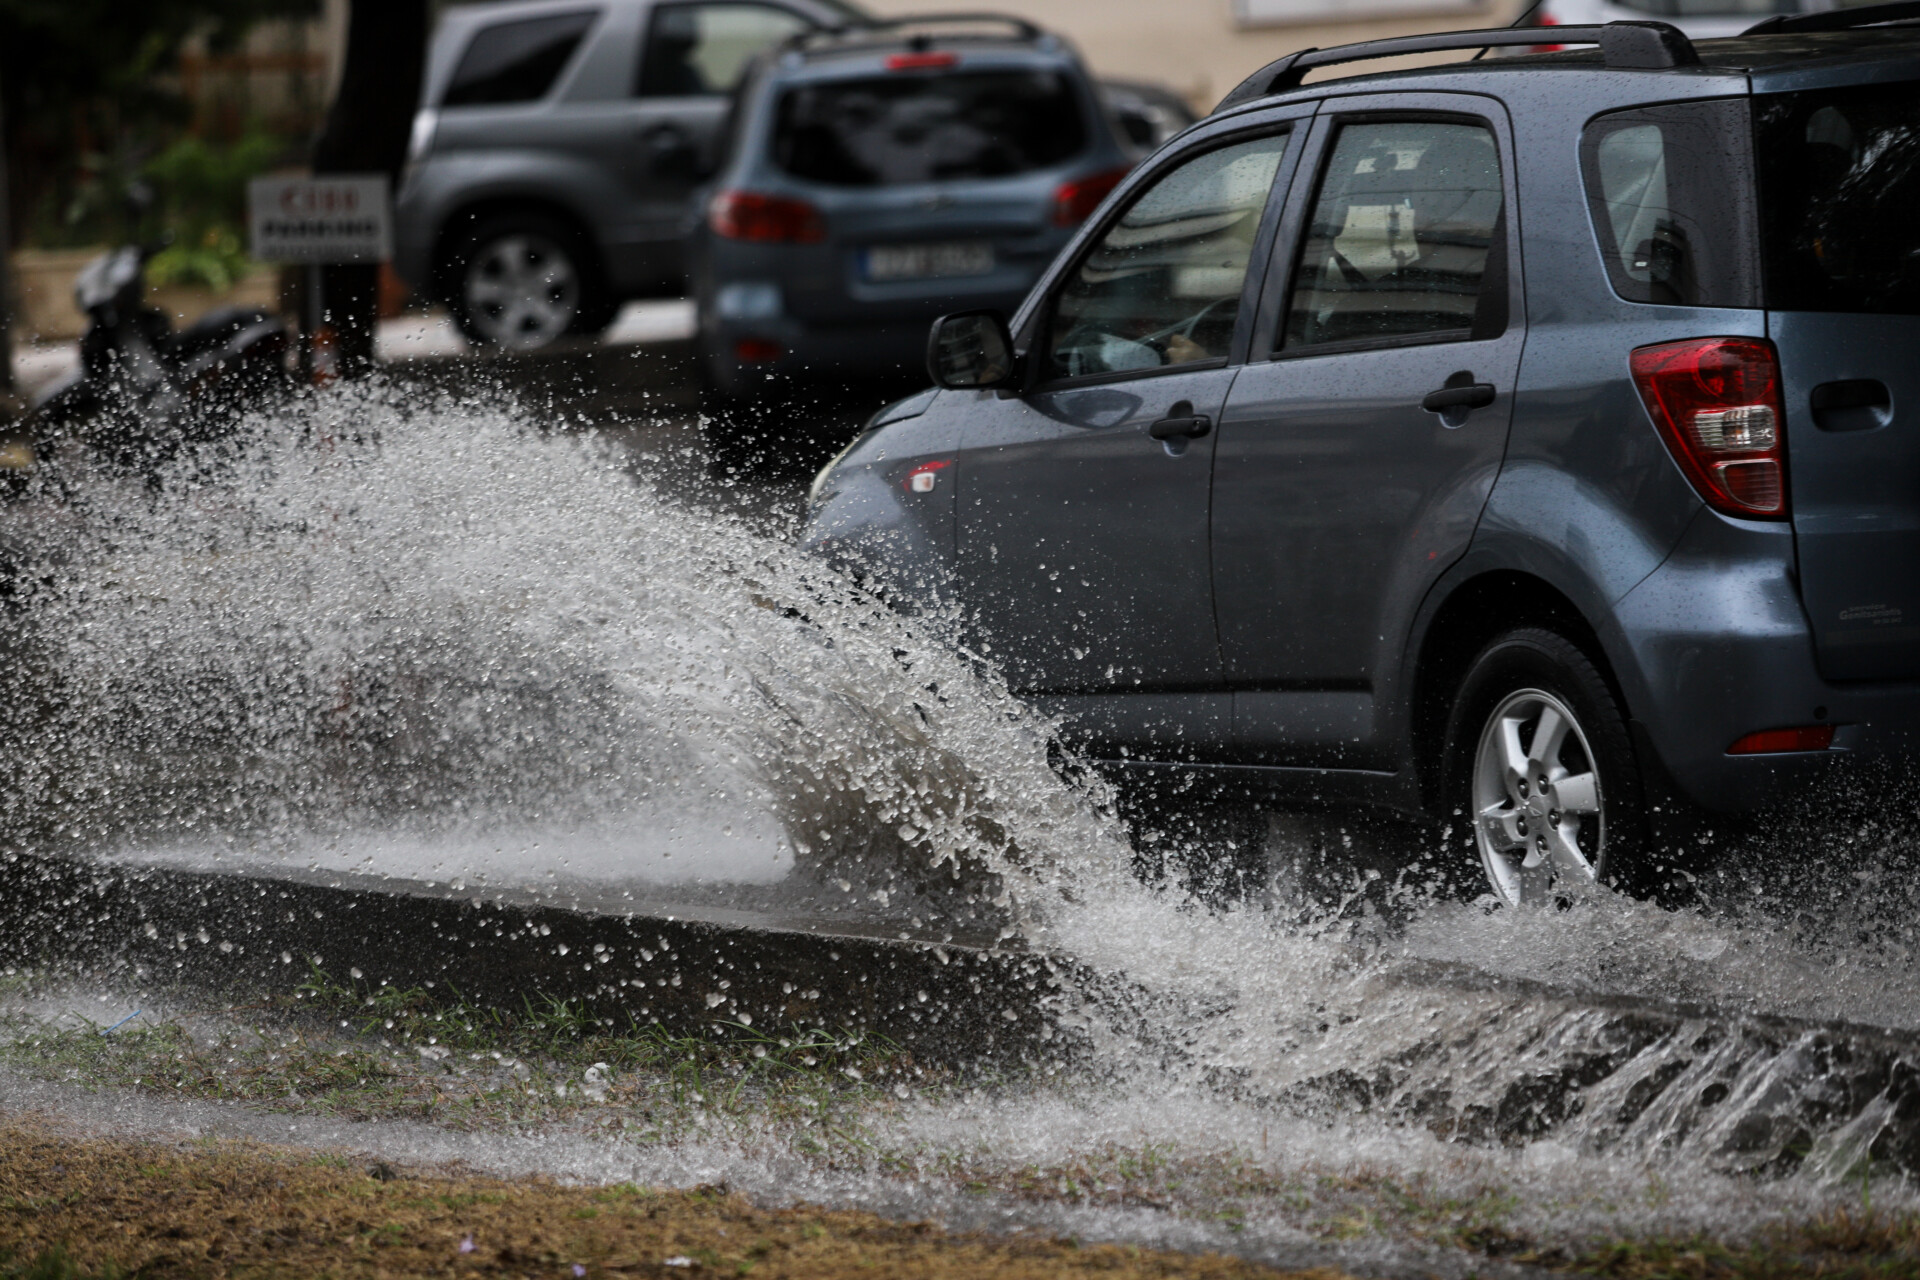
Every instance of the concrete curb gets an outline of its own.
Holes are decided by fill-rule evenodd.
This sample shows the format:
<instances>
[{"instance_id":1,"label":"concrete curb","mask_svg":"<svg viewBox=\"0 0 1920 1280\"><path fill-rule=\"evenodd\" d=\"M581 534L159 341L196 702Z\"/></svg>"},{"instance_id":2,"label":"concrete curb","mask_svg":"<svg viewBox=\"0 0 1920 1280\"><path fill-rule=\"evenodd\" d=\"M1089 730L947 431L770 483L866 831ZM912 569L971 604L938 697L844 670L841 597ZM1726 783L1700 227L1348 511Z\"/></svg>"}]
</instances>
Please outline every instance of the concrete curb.
<instances>
[{"instance_id":1,"label":"concrete curb","mask_svg":"<svg viewBox=\"0 0 1920 1280\"><path fill-rule=\"evenodd\" d=\"M518 1008L527 999L578 999L599 1016L655 1021L680 1031L728 1021L757 1027L812 1026L882 1035L928 1062L1029 1057L1054 1038L1040 998L1061 984L1052 961L1030 953L798 929L754 928L672 916L592 914L540 902L470 894L396 881L380 894L342 885L154 868L120 868L24 855L0 855L0 963L75 968L144 981L192 980L226 991L291 991L316 963L341 982L356 968L370 985L451 987L473 1002Z\"/></svg>"}]
</instances>

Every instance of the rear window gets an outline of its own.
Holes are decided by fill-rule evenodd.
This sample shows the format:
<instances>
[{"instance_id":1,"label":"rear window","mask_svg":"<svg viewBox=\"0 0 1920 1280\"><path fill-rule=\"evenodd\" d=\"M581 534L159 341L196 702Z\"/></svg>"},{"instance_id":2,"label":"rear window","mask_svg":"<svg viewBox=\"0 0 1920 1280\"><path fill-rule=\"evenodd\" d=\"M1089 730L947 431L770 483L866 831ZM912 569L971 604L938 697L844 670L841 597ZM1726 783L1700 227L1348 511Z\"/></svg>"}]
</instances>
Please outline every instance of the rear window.
<instances>
[{"instance_id":1,"label":"rear window","mask_svg":"<svg viewBox=\"0 0 1920 1280\"><path fill-rule=\"evenodd\" d=\"M535 101L546 95L598 15L598 10L583 10L491 25L475 33L462 56L442 101L445 106L493 105Z\"/></svg>"},{"instance_id":2,"label":"rear window","mask_svg":"<svg viewBox=\"0 0 1920 1280\"><path fill-rule=\"evenodd\" d=\"M800 86L783 93L776 114L773 153L775 163L797 178L834 186L867 187L1017 175L1062 164L1084 149L1088 135L1072 80L1057 71L1038 70L910 74Z\"/></svg>"},{"instance_id":3,"label":"rear window","mask_svg":"<svg viewBox=\"0 0 1920 1280\"><path fill-rule=\"evenodd\" d=\"M1763 247L1769 305L1777 309L1920 315L1920 93L1911 82L1773 95L1755 100L1755 127L1761 179Z\"/></svg>"},{"instance_id":4,"label":"rear window","mask_svg":"<svg viewBox=\"0 0 1920 1280\"><path fill-rule=\"evenodd\" d=\"M1746 101L1727 99L1653 106L1602 116L1589 126L1582 138L1582 158L1593 223L1610 280L1618 296L1633 302L1689 306L1744 308L1759 306L1759 269Z\"/></svg>"}]
</instances>

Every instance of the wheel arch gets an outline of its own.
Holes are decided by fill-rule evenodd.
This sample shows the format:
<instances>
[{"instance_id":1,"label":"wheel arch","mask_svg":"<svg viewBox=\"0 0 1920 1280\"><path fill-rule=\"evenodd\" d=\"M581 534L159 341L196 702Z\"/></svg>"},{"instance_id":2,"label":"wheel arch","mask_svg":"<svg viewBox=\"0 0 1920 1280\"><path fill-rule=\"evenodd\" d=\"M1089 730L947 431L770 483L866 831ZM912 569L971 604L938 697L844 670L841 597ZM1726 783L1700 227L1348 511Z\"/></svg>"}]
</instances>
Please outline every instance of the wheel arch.
<instances>
[{"instance_id":1,"label":"wheel arch","mask_svg":"<svg viewBox=\"0 0 1920 1280\"><path fill-rule=\"evenodd\" d=\"M1442 756L1453 697L1475 656L1498 634L1523 627L1542 627L1561 635L1591 658L1624 713L1631 717L1628 701L1600 633L1569 595L1541 576L1520 570L1500 569L1481 572L1456 584L1437 605L1420 636L1411 689L1411 742L1422 804L1436 814L1443 800Z\"/></svg>"}]
</instances>

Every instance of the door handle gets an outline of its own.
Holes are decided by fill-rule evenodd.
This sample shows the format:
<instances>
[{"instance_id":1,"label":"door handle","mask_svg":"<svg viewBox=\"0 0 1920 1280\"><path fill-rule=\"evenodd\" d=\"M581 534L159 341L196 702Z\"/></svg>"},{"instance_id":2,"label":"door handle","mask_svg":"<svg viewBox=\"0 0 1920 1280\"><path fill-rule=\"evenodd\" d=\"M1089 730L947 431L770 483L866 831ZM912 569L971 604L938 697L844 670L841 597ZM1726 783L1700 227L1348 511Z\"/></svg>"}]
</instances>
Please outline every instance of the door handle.
<instances>
[{"instance_id":1,"label":"door handle","mask_svg":"<svg viewBox=\"0 0 1920 1280\"><path fill-rule=\"evenodd\" d=\"M1496 388L1490 383L1471 383L1463 385L1450 385L1429 393L1422 399L1422 408L1428 412L1443 414L1450 410L1462 410L1469 411L1491 405L1496 397Z\"/></svg>"},{"instance_id":2,"label":"door handle","mask_svg":"<svg viewBox=\"0 0 1920 1280\"><path fill-rule=\"evenodd\" d=\"M1870 430L1887 425L1891 420L1891 396L1885 384L1877 379L1858 379L1828 382L1815 386L1810 393L1810 405L1816 426L1825 431L1834 432Z\"/></svg>"},{"instance_id":3,"label":"door handle","mask_svg":"<svg viewBox=\"0 0 1920 1280\"><path fill-rule=\"evenodd\" d=\"M1191 402L1182 400L1169 407L1168 415L1150 424L1149 433L1153 439L1164 441L1176 439L1195 439L1203 437L1209 433L1212 427L1211 420L1207 415L1194 413Z\"/></svg>"}]
</instances>

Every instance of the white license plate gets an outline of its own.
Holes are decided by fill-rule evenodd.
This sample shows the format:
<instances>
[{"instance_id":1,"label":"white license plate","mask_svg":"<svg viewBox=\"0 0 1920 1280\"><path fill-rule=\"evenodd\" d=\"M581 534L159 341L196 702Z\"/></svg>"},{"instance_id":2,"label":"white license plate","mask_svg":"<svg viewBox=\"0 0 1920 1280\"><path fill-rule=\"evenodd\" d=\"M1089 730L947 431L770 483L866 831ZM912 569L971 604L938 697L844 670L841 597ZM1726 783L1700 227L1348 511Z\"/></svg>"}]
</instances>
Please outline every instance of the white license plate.
<instances>
[{"instance_id":1,"label":"white license plate","mask_svg":"<svg viewBox=\"0 0 1920 1280\"><path fill-rule=\"evenodd\" d=\"M994 254L991 245L972 243L925 244L869 247L864 253L864 275L870 281L922 279L985 275L994 269Z\"/></svg>"}]
</instances>

